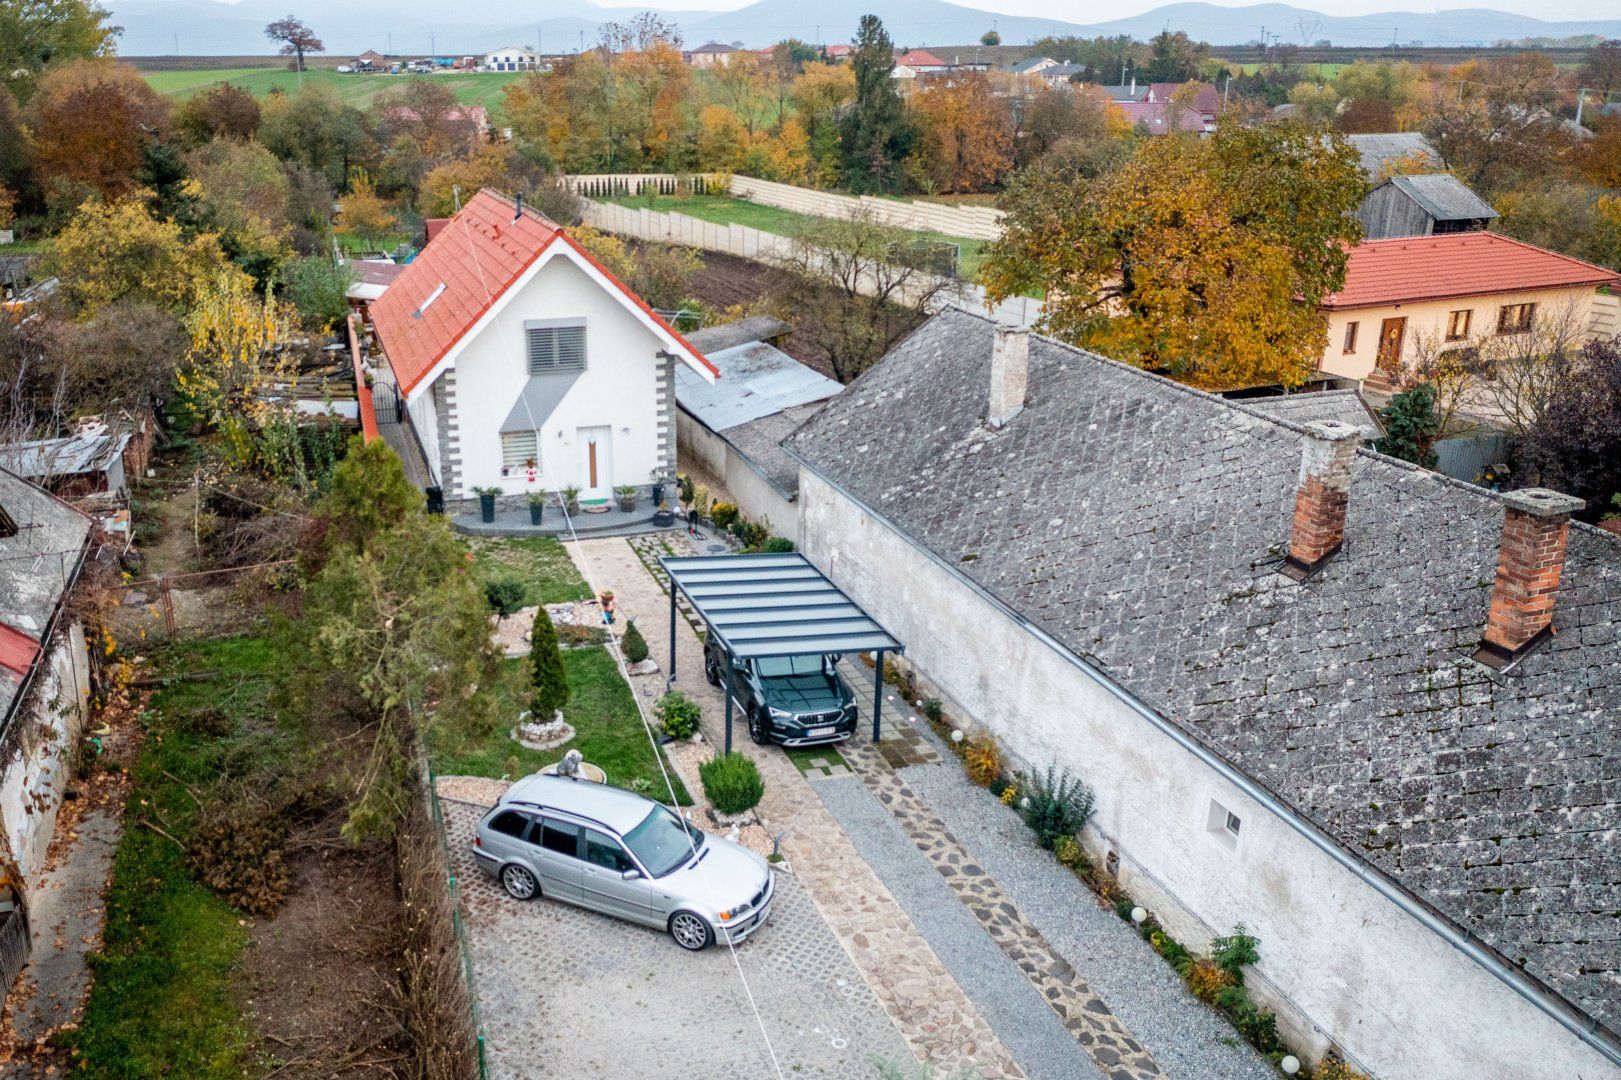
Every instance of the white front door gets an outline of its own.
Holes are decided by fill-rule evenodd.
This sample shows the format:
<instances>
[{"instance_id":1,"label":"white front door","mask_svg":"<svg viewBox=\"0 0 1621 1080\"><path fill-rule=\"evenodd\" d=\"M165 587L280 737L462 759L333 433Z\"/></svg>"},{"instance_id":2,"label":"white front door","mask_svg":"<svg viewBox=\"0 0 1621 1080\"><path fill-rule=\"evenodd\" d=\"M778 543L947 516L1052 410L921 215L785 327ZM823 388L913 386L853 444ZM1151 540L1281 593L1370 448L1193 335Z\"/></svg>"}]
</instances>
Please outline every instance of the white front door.
<instances>
[{"instance_id":1,"label":"white front door","mask_svg":"<svg viewBox=\"0 0 1621 1080\"><path fill-rule=\"evenodd\" d=\"M579 452L580 500L587 501L610 499L612 494L611 426L579 427L577 441Z\"/></svg>"}]
</instances>

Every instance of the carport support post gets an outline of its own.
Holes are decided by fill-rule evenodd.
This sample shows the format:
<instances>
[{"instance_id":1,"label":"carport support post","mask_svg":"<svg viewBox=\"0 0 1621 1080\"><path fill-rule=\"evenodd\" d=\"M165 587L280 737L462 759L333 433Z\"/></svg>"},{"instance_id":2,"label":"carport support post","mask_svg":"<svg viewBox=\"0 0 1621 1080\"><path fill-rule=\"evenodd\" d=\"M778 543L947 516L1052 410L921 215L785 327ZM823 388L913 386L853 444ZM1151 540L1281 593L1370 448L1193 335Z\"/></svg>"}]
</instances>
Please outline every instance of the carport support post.
<instances>
[{"instance_id":1,"label":"carport support post","mask_svg":"<svg viewBox=\"0 0 1621 1080\"><path fill-rule=\"evenodd\" d=\"M884 681L884 666L885 650L878 649L874 651L875 661L875 687L873 705L873 722L872 741L875 745L880 742L880 722Z\"/></svg>"},{"instance_id":2,"label":"carport support post","mask_svg":"<svg viewBox=\"0 0 1621 1080\"><path fill-rule=\"evenodd\" d=\"M733 660L728 649L726 660L729 669L722 673L722 687L725 700L725 741L724 752L728 754L732 752L732 726L733 720L732 669Z\"/></svg>"},{"instance_id":3,"label":"carport support post","mask_svg":"<svg viewBox=\"0 0 1621 1080\"><path fill-rule=\"evenodd\" d=\"M676 597L677 587L673 575L666 570L669 582L670 609L669 628L670 656L667 683L667 689L676 682L676 659L677 637L676 623L677 619L677 604Z\"/></svg>"}]
</instances>

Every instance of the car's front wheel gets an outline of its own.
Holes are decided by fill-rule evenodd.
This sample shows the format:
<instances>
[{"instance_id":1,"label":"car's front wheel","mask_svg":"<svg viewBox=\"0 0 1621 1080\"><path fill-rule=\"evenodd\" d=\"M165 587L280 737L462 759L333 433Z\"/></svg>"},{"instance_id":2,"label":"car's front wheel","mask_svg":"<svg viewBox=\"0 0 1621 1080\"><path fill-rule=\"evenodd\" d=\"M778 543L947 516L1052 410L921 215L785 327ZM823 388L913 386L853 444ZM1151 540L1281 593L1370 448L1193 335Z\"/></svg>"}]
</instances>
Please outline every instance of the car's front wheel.
<instances>
[{"instance_id":1,"label":"car's front wheel","mask_svg":"<svg viewBox=\"0 0 1621 1080\"><path fill-rule=\"evenodd\" d=\"M510 896L519 900L530 900L540 894L540 888L534 874L525 867L517 864L509 864L502 869L500 876L501 883Z\"/></svg>"},{"instance_id":2,"label":"car's front wheel","mask_svg":"<svg viewBox=\"0 0 1621 1080\"><path fill-rule=\"evenodd\" d=\"M721 677L718 663L713 653L706 653L705 660L705 673L707 681L713 686L717 688L721 686Z\"/></svg>"},{"instance_id":3,"label":"car's front wheel","mask_svg":"<svg viewBox=\"0 0 1621 1080\"><path fill-rule=\"evenodd\" d=\"M764 716L759 708L754 708L749 711L748 718L748 728L751 740L755 743L761 745L766 745L769 741L765 726L766 721Z\"/></svg>"},{"instance_id":4,"label":"car's front wheel","mask_svg":"<svg viewBox=\"0 0 1621 1080\"><path fill-rule=\"evenodd\" d=\"M701 951L713 942L713 929L701 916L689 911L678 911L669 920L669 934L679 946L690 951Z\"/></svg>"}]
</instances>

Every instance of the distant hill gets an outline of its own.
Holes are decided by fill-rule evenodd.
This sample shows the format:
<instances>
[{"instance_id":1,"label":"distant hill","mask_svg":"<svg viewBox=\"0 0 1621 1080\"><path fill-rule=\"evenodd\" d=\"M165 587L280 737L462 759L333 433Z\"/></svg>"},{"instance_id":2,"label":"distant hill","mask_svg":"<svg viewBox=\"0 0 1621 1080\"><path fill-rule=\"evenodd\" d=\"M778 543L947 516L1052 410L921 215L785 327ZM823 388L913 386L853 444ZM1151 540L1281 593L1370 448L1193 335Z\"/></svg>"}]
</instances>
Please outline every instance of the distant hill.
<instances>
[{"instance_id":1,"label":"distant hill","mask_svg":"<svg viewBox=\"0 0 1621 1080\"><path fill-rule=\"evenodd\" d=\"M831 43L851 40L862 14L878 13L898 44L910 46L964 45L995 26L1006 44L1022 44L1046 34L1127 34L1145 40L1168 26L1219 46L1259 41L1263 29L1285 42L1307 45L1323 39L1342 46L1374 46L1392 42L1455 46L1528 38L1558 39L1586 33L1621 38L1621 19L1555 23L1489 9L1335 17L1280 3L1231 8L1196 2L1171 4L1137 16L1088 26L1052 19L995 14L940 0L762 0L732 12L685 11L665 13L680 24L689 46L713 40L761 47L786 37ZM300 12L334 55L351 55L369 49L426 55L431 45L441 54L472 54L508 44L537 44L546 52L570 51L593 42L598 26L607 20L628 18L634 9L602 7L590 0L526 0L524 22L516 22L511 0L462 0L451 7L436 0L348 0ZM245 55L273 53L262 27L300 6L287 0L104 0L123 33L118 48L124 55L166 55L178 51L190 55Z\"/></svg>"}]
</instances>

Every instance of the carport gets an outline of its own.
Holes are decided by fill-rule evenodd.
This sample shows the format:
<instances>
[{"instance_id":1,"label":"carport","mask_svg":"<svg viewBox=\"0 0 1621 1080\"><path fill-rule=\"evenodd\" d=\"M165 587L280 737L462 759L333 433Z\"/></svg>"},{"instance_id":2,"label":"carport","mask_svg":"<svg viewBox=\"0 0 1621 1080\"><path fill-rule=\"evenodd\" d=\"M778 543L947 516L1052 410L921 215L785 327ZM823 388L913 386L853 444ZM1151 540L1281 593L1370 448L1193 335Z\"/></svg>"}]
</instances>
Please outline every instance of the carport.
<instances>
[{"instance_id":1,"label":"carport","mask_svg":"<svg viewBox=\"0 0 1621 1080\"><path fill-rule=\"evenodd\" d=\"M726 655L729 661L815 654L873 652L877 670L873 706L873 742L879 741L884 654L904 651L904 646L799 553L778 554L665 557L659 559L670 579L670 684L676 680L677 592L684 593ZM730 687L725 692L725 751L731 751L733 707Z\"/></svg>"}]
</instances>

